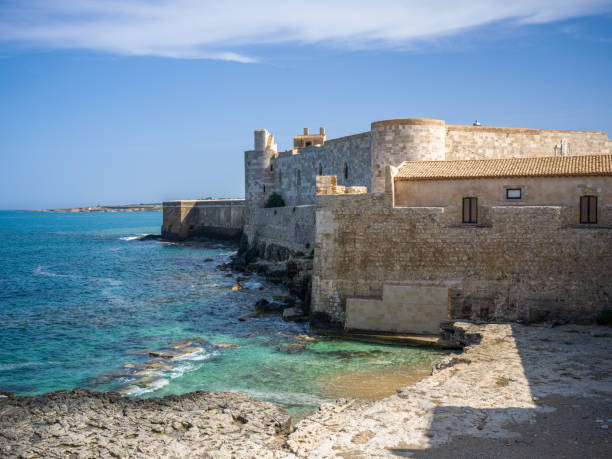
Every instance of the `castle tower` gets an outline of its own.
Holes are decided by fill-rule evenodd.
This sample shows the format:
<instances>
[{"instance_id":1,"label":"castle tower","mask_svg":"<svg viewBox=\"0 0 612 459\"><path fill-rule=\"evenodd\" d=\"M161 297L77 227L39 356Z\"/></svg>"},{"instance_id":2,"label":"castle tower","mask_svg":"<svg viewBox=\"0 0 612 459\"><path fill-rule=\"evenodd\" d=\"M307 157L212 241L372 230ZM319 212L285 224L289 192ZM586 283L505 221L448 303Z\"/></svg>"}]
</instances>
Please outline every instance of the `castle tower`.
<instances>
[{"instance_id":1,"label":"castle tower","mask_svg":"<svg viewBox=\"0 0 612 459\"><path fill-rule=\"evenodd\" d=\"M421 118L406 118L381 121L372 123L371 128L372 141L371 148L371 182L372 192L383 192L385 188L385 172L386 166L398 166L405 161L416 161L445 160L446 123L440 120Z\"/></svg>"},{"instance_id":2,"label":"castle tower","mask_svg":"<svg viewBox=\"0 0 612 459\"><path fill-rule=\"evenodd\" d=\"M245 151L245 195L247 207L263 207L269 197L274 191L274 160L277 155L277 147L274 141L274 136L264 129L257 129L254 133L254 150Z\"/></svg>"}]
</instances>

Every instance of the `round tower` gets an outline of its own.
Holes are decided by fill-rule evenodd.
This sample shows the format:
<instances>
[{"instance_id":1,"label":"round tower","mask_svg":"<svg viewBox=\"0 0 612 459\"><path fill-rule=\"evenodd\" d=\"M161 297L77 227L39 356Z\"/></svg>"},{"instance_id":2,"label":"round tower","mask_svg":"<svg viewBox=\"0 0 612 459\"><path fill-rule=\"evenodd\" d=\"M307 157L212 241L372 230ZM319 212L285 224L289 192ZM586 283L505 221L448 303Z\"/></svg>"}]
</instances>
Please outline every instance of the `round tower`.
<instances>
[{"instance_id":1,"label":"round tower","mask_svg":"<svg viewBox=\"0 0 612 459\"><path fill-rule=\"evenodd\" d=\"M422 118L403 118L374 122L371 126L371 183L373 192L383 192L385 188L385 169L388 165L396 167L405 161L422 161L445 160L445 141L446 135L445 122L441 120Z\"/></svg>"},{"instance_id":2,"label":"round tower","mask_svg":"<svg viewBox=\"0 0 612 459\"><path fill-rule=\"evenodd\" d=\"M254 150L245 151L245 196L247 206L260 207L264 206L268 198L274 191L274 160L277 154L276 145L274 142L274 137L266 129L257 129L254 133Z\"/></svg>"}]
</instances>

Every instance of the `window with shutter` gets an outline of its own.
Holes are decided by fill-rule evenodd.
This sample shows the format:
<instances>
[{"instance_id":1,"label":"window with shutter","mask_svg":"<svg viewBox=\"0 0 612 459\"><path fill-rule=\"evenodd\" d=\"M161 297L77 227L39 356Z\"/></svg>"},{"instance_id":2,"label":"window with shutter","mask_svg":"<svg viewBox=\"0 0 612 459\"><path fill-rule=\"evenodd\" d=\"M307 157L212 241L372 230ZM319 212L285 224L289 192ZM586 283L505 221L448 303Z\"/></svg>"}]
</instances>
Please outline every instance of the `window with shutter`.
<instances>
[{"instance_id":1,"label":"window with shutter","mask_svg":"<svg viewBox=\"0 0 612 459\"><path fill-rule=\"evenodd\" d=\"M478 199L475 197L463 197L462 222L465 223L477 223L478 213L478 203L477 205Z\"/></svg>"},{"instance_id":2,"label":"window with shutter","mask_svg":"<svg viewBox=\"0 0 612 459\"><path fill-rule=\"evenodd\" d=\"M597 224L597 196L582 196L580 199L580 224Z\"/></svg>"}]
</instances>

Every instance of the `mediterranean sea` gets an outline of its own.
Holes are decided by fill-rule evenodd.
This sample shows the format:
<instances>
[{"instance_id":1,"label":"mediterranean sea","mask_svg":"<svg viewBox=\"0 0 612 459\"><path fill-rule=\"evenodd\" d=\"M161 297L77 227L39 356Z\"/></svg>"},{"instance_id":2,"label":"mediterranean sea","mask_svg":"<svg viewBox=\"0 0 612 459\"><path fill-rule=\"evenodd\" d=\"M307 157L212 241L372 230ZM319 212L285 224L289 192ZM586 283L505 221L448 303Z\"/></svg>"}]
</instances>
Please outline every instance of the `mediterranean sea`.
<instances>
[{"instance_id":1,"label":"mediterranean sea","mask_svg":"<svg viewBox=\"0 0 612 459\"><path fill-rule=\"evenodd\" d=\"M79 387L103 391L117 390L131 397L161 396L199 390L234 391L249 394L255 398L279 403L296 417L308 412L323 402L350 392L354 386L384 386L386 380L399 384L426 371L443 353L435 350L371 344L320 337L309 341L307 324L282 321L276 314L239 321L238 318L253 312L256 300L288 295L285 289L253 274L243 282L244 290L232 291L237 276L218 269L237 250L235 246L213 242L188 245L136 239L142 234L159 234L162 216L159 212L117 213L51 213L0 211L0 390L29 395Z\"/></svg>"}]
</instances>

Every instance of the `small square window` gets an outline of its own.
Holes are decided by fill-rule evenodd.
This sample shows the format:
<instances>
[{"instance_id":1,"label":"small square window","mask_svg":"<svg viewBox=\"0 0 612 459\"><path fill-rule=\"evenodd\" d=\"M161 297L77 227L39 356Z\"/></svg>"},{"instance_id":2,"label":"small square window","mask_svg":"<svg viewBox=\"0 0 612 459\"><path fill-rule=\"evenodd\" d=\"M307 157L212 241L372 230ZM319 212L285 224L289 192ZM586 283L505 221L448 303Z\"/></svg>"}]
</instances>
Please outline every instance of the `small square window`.
<instances>
[{"instance_id":1,"label":"small square window","mask_svg":"<svg viewBox=\"0 0 612 459\"><path fill-rule=\"evenodd\" d=\"M521 199L522 197L522 190L519 188L507 188L506 191L506 199Z\"/></svg>"}]
</instances>

